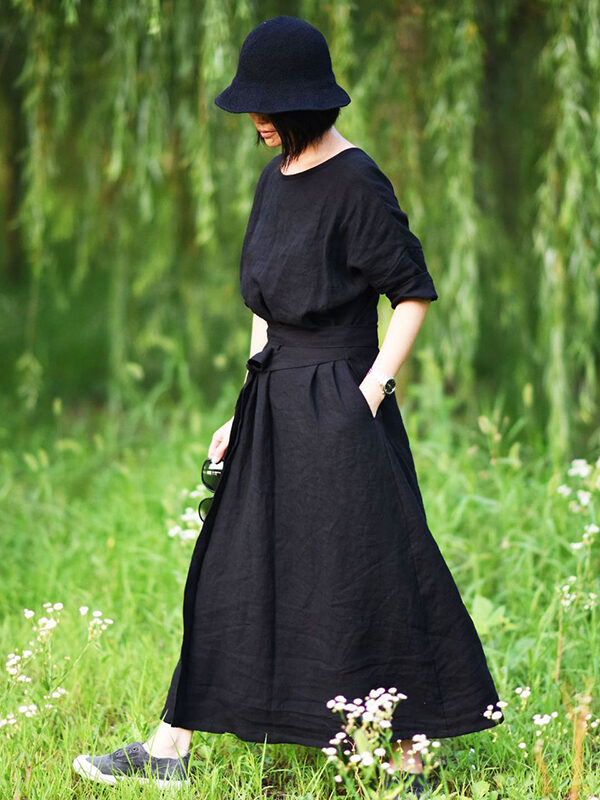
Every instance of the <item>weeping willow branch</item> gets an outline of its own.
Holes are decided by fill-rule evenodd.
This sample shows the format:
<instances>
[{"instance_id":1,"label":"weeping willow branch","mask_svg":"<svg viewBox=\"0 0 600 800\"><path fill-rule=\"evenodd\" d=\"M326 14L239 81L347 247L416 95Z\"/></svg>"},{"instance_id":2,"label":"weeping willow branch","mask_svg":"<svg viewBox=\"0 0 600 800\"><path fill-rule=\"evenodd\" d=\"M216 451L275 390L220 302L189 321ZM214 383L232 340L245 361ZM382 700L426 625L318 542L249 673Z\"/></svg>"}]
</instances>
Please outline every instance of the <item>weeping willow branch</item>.
<instances>
[{"instance_id":1,"label":"weeping willow branch","mask_svg":"<svg viewBox=\"0 0 600 800\"><path fill-rule=\"evenodd\" d=\"M537 191L538 208L534 231L534 246L542 264L539 287L539 353L543 361L543 372L549 407L547 434L553 456L558 462L568 451L575 422L590 423L598 411L598 384L597 369L599 306L600 205L597 182L598 169L597 128L592 121L598 118L598 56L586 31L590 4L583 0L565 6L559 2L548 2L554 31L541 56L540 67L552 79L554 90L551 111L554 128L551 143L541 159L542 181ZM591 7L597 16L597 4L592 2Z\"/></svg>"}]
</instances>

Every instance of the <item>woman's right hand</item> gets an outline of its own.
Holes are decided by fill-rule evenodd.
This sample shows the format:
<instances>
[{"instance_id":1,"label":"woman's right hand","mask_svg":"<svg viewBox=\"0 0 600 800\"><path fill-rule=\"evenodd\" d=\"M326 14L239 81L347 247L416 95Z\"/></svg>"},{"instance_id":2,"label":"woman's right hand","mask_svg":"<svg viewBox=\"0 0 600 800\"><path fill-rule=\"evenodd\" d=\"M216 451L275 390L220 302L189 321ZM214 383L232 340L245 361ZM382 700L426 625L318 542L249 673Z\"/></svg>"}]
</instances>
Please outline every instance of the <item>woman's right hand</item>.
<instances>
[{"instance_id":1,"label":"woman's right hand","mask_svg":"<svg viewBox=\"0 0 600 800\"><path fill-rule=\"evenodd\" d=\"M208 450L208 456L215 464L223 460L228 446L233 420L233 416L229 420L216 430L213 435Z\"/></svg>"}]
</instances>

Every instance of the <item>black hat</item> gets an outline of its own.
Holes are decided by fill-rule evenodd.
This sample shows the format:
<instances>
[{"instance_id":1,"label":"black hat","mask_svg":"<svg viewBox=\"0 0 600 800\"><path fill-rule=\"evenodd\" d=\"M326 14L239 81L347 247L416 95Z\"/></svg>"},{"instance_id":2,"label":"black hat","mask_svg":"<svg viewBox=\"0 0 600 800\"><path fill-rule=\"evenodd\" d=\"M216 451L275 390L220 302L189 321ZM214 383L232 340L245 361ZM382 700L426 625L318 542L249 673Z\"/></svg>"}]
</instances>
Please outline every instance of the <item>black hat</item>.
<instances>
[{"instance_id":1,"label":"black hat","mask_svg":"<svg viewBox=\"0 0 600 800\"><path fill-rule=\"evenodd\" d=\"M224 110L235 113L252 112L266 114L294 110L311 109L325 109L346 106L351 102L349 95L336 82L326 39L318 29L304 20L294 17L281 15L263 21L248 34L242 45L236 74L230 85L215 98L215 103Z\"/></svg>"}]
</instances>

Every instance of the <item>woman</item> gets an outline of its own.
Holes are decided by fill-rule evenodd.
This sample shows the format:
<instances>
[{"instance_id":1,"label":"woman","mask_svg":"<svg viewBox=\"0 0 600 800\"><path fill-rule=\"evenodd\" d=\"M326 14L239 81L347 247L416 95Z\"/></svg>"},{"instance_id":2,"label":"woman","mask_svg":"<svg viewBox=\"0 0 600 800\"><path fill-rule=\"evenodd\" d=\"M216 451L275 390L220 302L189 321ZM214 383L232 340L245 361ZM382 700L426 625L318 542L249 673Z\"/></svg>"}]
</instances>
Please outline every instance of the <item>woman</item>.
<instances>
[{"instance_id":1,"label":"woman","mask_svg":"<svg viewBox=\"0 0 600 800\"><path fill-rule=\"evenodd\" d=\"M81 775L114 782L119 774L135 778L148 766L163 784L185 781L192 731L231 732L248 741L326 746L341 722L325 705L333 696L363 697L373 688L394 686L408 697L394 709L394 766L415 776L413 791L422 795L425 784L420 756L409 752L414 734L445 738L488 728L504 720L478 635L427 523L411 451L394 392L394 376L407 358L430 303L438 298L417 237L411 232L388 179L369 156L333 127L340 111L351 99L336 82L326 41L317 29L301 19L281 15L259 24L244 40L234 81L214 101L227 112L249 114L263 143L282 152L269 161L259 177L241 253L240 282L243 301L254 312L248 370L231 419L213 434L208 455L215 462L223 461L222 475L193 553L184 593L182 646L158 726L147 742L135 742L103 757L79 756L73 763ZM378 347L377 302L383 292L395 308L382 345Z\"/></svg>"}]
</instances>

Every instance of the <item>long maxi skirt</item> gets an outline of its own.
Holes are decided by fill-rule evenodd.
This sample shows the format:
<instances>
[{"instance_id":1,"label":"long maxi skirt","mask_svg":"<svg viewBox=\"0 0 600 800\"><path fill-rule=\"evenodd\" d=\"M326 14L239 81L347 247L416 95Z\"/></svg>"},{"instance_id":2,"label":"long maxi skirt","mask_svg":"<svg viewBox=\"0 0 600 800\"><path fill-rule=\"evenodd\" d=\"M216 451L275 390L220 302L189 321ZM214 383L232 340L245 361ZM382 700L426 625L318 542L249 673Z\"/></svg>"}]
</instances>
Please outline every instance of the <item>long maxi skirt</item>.
<instances>
[{"instance_id":1,"label":"long maxi skirt","mask_svg":"<svg viewBox=\"0 0 600 800\"><path fill-rule=\"evenodd\" d=\"M424 733L429 737L451 737L492 727L504 719L483 714L490 704L496 712L498 697L476 629L428 525L407 435L395 395L385 395L374 416L358 385L379 351L376 326L336 326L311 329L270 322L266 346L247 361L248 375L238 397L221 478L194 548L184 591L182 646L160 717L174 726L216 733L229 732L246 741L326 746L342 721L326 704L334 696L363 697L372 689L394 687L407 696L394 709L392 732L395 739Z\"/></svg>"}]
</instances>

